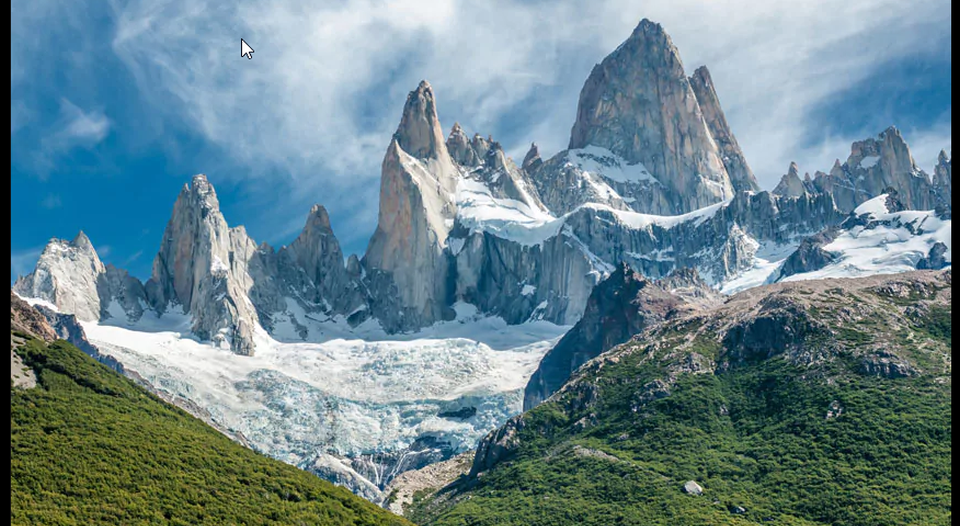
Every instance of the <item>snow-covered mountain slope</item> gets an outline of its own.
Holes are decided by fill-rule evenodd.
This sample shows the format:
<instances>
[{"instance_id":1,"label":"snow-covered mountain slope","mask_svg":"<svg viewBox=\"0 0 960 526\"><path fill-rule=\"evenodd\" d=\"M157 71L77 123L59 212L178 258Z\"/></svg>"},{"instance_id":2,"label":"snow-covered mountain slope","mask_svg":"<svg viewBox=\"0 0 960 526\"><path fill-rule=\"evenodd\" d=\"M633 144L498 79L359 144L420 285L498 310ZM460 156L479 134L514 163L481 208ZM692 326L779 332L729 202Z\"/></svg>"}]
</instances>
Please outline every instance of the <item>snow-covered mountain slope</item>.
<instances>
[{"instance_id":1,"label":"snow-covered mountain slope","mask_svg":"<svg viewBox=\"0 0 960 526\"><path fill-rule=\"evenodd\" d=\"M889 194L882 194L856 207L850 220L842 224L832 241L823 245L820 249L830 256L830 262L822 267L785 276L779 281L791 281L839 277L855 277L877 274L894 273L926 268L944 268L951 265L951 219L938 217L935 211L889 210L887 205Z\"/></svg>"},{"instance_id":2,"label":"snow-covered mountain slope","mask_svg":"<svg viewBox=\"0 0 960 526\"><path fill-rule=\"evenodd\" d=\"M341 322L322 323L326 340L313 343L283 343L258 330L255 356L240 356L201 342L190 334L190 317L167 314L160 319L149 313L135 324L121 320L83 323L88 338L103 354L115 358L159 390L190 400L206 410L221 427L242 433L255 449L344 485L375 502L383 498L381 491L397 473L445 459L474 447L481 436L521 411L523 387L544 354L569 327L540 322L509 326L501 319L477 317L473 308L461 304L457 321L439 323L418 333L388 336L373 322L353 329Z\"/></svg>"},{"instance_id":3,"label":"snow-covered mountain slope","mask_svg":"<svg viewBox=\"0 0 960 526\"><path fill-rule=\"evenodd\" d=\"M920 269L943 269L951 264L951 221L949 212L903 210L900 204L893 205L896 211L889 210L888 203L897 203L889 194L882 194L859 205L843 223L803 240L796 239L787 243L758 243L751 267L719 286L722 293L731 294L756 286L775 282L897 273Z\"/></svg>"}]
</instances>

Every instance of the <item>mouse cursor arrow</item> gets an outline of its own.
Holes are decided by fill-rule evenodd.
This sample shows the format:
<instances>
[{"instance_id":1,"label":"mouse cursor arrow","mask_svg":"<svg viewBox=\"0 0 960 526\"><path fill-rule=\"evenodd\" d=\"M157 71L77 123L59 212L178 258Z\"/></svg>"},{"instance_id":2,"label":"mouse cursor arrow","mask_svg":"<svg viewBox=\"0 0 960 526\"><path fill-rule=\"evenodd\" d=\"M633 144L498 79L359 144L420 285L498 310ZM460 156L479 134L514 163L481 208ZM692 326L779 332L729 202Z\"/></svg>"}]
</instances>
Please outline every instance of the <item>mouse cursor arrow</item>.
<instances>
[{"instance_id":1,"label":"mouse cursor arrow","mask_svg":"<svg viewBox=\"0 0 960 526\"><path fill-rule=\"evenodd\" d=\"M241 37L241 57L245 57L252 60L252 55L254 51Z\"/></svg>"}]
</instances>

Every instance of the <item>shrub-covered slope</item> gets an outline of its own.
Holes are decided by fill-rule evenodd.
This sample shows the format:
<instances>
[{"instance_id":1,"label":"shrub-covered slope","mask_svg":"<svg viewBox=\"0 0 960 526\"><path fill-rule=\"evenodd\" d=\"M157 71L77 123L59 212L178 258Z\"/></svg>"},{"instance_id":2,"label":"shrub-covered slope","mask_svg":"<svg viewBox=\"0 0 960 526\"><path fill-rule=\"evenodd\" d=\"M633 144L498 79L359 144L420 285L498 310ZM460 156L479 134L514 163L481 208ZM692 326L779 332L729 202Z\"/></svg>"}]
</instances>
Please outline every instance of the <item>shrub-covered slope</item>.
<instances>
[{"instance_id":1,"label":"shrub-covered slope","mask_svg":"<svg viewBox=\"0 0 960 526\"><path fill-rule=\"evenodd\" d=\"M430 495L419 494L406 516L422 524L463 525L842 525L949 524L951 516L951 375L950 270L905 273L899 275L776 284L740 293L718 308L661 323L582 366L553 398L513 420L481 441L471 474ZM699 496L683 490L693 480L703 491Z\"/></svg>"},{"instance_id":2,"label":"shrub-covered slope","mask_svg":"<svg viewBox=\"0 0 960 526\"><path fill-rule=\"evenodd\" d=\"M11 524L119 524L346 525L401 525L410 523L313 475L243 448L178 408L170 406L62 340L47 343L18 330L15 341L26 340L15 349L23 362L37 373L37 388L11 388Z\"/></svg>"}]
</instances>

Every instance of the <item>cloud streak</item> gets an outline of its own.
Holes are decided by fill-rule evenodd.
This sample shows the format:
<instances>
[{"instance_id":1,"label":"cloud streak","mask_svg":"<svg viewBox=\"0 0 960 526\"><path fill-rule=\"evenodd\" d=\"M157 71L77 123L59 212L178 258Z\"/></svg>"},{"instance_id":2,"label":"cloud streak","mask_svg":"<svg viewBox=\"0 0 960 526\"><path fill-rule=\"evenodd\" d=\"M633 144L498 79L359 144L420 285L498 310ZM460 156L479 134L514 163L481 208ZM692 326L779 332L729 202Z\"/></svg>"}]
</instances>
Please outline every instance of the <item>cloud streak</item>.
<instances>
[{"instance_id":1,"label":"cloud streak","mask_svg":"<svg viewBox=\"0 0 960 526\"><path fill-rule=\"evenodd\" d=\"M726 0L603 1L575 0L570 2L365 0L305 3L291 0L221 2L177 0L133 0L112 3L114 27L110 48L133 76L152 112L184 125L213 145L230 161L210 177L215 184L228 178L247 186L247 209L259 209L273 240L288 240L300 227L311 202L327 205L341 241L361 252L375 225L381 160L398 121L406 93L425 77L435 88L441 122L447 130L457 120L467 131L493 135L517 159L534 140L545 157L566 147L580 89L591 68L623 41L643 17L662 23L679 49L689 75L701 63L709 67L727 117L764 189L773 187L792 159L811 171L829 168L833 158L847 156L850 141L877 134L881 129L848 131L838 138L817 132L825 123L812 118L814 108L875 73L884 63L918 54L939 53L937 36L950 33L948 0L929 0L907 3L884 0L814 0L809 2ZM106 115L88 112L70 128L76 137L102 138L111 128ZM913 147L928 150L917 141L950 141L950 122L932 129L902 130ZM237 56L241 36L256 50L253 61ZM918 162L929 171L928 154L917 152Z\"/></svg>"}]
</instances>

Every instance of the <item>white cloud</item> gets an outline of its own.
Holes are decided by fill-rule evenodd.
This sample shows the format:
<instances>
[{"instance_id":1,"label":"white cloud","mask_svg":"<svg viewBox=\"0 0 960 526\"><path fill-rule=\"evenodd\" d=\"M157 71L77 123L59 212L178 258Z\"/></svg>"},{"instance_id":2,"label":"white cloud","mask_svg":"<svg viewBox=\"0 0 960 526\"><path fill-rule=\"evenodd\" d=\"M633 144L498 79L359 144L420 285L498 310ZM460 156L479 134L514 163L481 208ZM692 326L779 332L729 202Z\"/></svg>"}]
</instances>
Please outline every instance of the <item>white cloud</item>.
<instances>
[{"instance_id":1,"label":"white cloud","mask_svg":"<svg viewBox=\"0 0 960 526\"><path fill-rule=\"evenodd\" d=\"M810 119L811 109L867 77L885 62L932 48L930 31L950 8L949 1L837 0L792 1L700 0L528 2L493 0L489 2L352 0L308 3L292 0L222 2L178 0L132 0L113 4L116 27L111 48L129 69L152 109L191 127L243 167L210 174L215 184L225 178L253 178L251 186L288 184L297 190L284 193L285 206L263 210L264 222L273 221L271 237L298 231L309 204L317 200L329 207L342 242L358 244L371 235L376 218L379 166L408 91L426 77L436 90L441 121L447 130L457 120L469 131L515 138L503 146L518 158L534 140L545 158L566 146L581 86L593 66L625 39L642 17L662 23L678 47L688 72L707 63L731 125L764 189L773 187L791 159L812 171L830 167L819 164L823 158L846 157L850 141L868 136L827 138L816 148L803 148L804 140L824 124ZM109 120L95 113L71 129L77 134L93 137L109 132ZM241 36L256 50L252 61L238 56Z\"/></svg>"},{"instance_id":2,"label":"white cloud","mask_svg":"<svg viewBox=\"0 0 960 526\"><path fill-rule=\"evenodd\" d=\"M62 203L60 196L56 194L48 194L41 202L41 206L46 209L54 209L60 207Z\"/></svg>"},{"instance_id":3,"label":"white cloud","mask_svg":"<svg viewBox=\"0 0 960 526\"><path fill-rule=\"evenodd\" d=\"M43 247L35 247L31 248L11 251L11 284L17 277L26 275L33 271Z\"/></svg>"},{"instance_id":4,"label":"white cloud","mask_svg":"<svg viewBox=\"0 0 960 526\"><path fill-rule=\"evenodd\" d=\"M108 135L112 122L99 110L84 111L66 98L60 100L60 118L53 126L53 130L40 140L40 151L38 162L40 168L48 167L53 164L57 157L77 147L90 148L101 142Z\"/></svg>"},{"instance_id":5,"label":"white cloud","mask_svg":"<svg viewBox=\"0 0 960 526\"><path fill-rule=\"evenodd\" d=\"M61 100L61 109L64 125L54 136L66 144L96 144L105 138L110 128L110 120L100 111L85 112L65 98Z\"/></svg>"}]
</instances>

